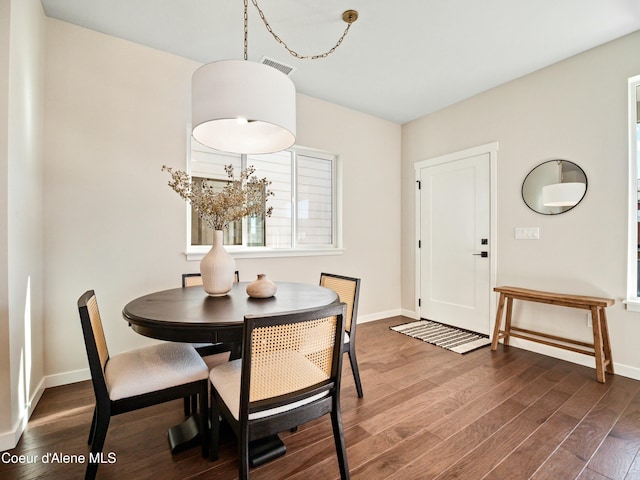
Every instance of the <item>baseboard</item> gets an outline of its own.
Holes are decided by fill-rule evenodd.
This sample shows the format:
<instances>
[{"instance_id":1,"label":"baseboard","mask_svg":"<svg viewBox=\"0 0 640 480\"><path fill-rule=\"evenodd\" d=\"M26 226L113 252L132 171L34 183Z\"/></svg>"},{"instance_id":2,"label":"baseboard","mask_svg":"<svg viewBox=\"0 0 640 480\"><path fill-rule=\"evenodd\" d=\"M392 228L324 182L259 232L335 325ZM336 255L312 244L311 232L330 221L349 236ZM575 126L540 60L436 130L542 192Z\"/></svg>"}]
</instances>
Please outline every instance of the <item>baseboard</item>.
<instances>
[{"instance_id":1,"label":"baseboard","mask_svg":"<svg viewBox=\"0 0 640 480\"><path fill-rule=\"evenodd\" d=\"M78 382L90 379L90 373L89 369L83 369L46 376L41 380L31 396L25 413L19 418L12 430L6 432L0 433L0 452L15 448L19 441L25 429L30 418L46 388L54 387Z\"/></svg>"},{"instance_id":2,"label":"baseboard","mask_svg":"<svg viewBox=\"0 0 640 480\"><path fill-rule=\"evenodd\" d=\"M44 377L39 383L34 392L30 400L29 407L28 417L30 418L31 415L35 409L46 388L46 377Z\"/></svg>"},{"instance_id":3,"label":"baseboard","mask_svg":"<svg viewBox=\"0 0 640 480\"><path fill-rule=\"evenodd\" d=\"M46 388L49 388L64 385L70 384L91 379L90 372L88 368L84 368L86 369L82 369L51 375L45 377L45 384Z\"/></svg>"},{"instance_id":4,"label":"baseboard","mask_svg":"<svg viewBox=\"0 0 640 480\"><path fill-rule=\"evenodd\" d=\"M401 315L409 318L415 320L420 320L420 313L416 311L412 310L403 309Z\"/></svg>"},{"instance_id":5,"label":"baseboard","mask_svg":"<svg viewBox=\"0 0 640 480\"><path fill-rule=\"evenodd\" d=\"M6 432L0 433L0 452L12 449L16 447L21 436L25 428L26 423L22 418L18 425L10 431Z\"/></svg>"},{"instance_id":6,"label":"baseboard","mask_svg":"<svg viewBox=\"0 0 640 480\"><path fill-rule=\"evenodd\" d=\"M363 323L379 320L391 317L402 315L401 310L397 309L398 310L393 310L366 315L358 315L357 322L358 324Z\"/></svg>"},{"instance_id":7,"label":"baseboard","mask_svg":"<svg viewBox=\"0 0 640 480\"><path fill-rule=\"evenodd\" d=\"M16 447L26 427L30 417L37 405L45 389L45 378L43 378L33 392L29 400L28 407L23 415L18 420L15 426L11 431L0 434L0 452L12 449Z\"/></svg>"},{"instance_id":8,"label":"baseboard","mask_svg":"<svg viewBox=\"0 0 640 480\"><path fill-rule=\"evenodd\" d=\"M595 374L595 358L591 356L577 353L538 343L512 337L510 340L510 345L519 348L573 363L585 366L593 369ZM614 368L615 374L637 380L640 380L640 369L638 368L616 363L614 360Z\"/></svg>"},{"instance_id":9,"label":"baseboard","mask_svg":"<svg viewBox=\"0 0 640 480\"><path fill-rule=\"evenodd\" d=\"M633 367L622 364L616 363L614 360L614 370L616 375L619 375L637 380L640 380L640 369L636 367Z\"/></svg>"}]
</instances>

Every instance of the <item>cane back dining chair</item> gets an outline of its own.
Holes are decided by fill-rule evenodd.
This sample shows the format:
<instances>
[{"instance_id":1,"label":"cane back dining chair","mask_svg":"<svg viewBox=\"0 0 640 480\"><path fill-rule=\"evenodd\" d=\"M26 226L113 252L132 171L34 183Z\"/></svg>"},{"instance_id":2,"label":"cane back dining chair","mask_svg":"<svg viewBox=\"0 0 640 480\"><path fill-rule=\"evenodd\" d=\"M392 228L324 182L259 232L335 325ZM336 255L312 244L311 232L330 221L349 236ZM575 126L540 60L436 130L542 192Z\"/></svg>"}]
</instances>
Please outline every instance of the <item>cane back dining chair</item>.
<instances>
[{"instance_id":1,"label":"cane back dining chair","mask_svg":"<svg viewBox=\"0 0 640 480\"><path fill-rule=\"evenodd\" d=\"M182 275L182 288L187 287L203 285L202 276L201 278L201 273L187 273ZM234 283L239 283L239 272L237 269L234 273Z\"/></svg>"},{"instance_id":2,"label":"cane back dining chair","mask_svg":"<svg viewBox=\"0 0 640 480\"><path fill-rule=\"evenodd\" d=\"M357 315L360 285L360 279L356 278L328 273L321 273L320 278L320 285L333 290L338 294L340 301L346 303L347 309L345 325L344 352L348 354L356 388L358 397L362 398L363 394L356 354L356 337Z\"/></svg>"},{"instance_id":3,"label":"cane back dining chair","mask_svg":"<svg viewBox=\"0 0 640 480\"><path fill-rule=\"evenodd\" d=\"M210 373L211 409L211 458L217 459L221 415L235 432L238 441L239 479L249 479L249 445L252 441L285 431L324 415L330 414L341 479L348 479L349 475L340 408L340 385L344 328L346 305L342 303L325 307L263 316L245 315L242 358L213 368Z\"/></svg>"},{"instance_id":4,"label":"cane back dining chair","mask_svg":"<svg viewBox=\"0 0 640 480\"><path fill-rule=\"evenodd\" d=\"M99 455L103 448L111 416L185 397L194 396L199 397L201 439L203 457L209 454L208 441L208 367L192 346L188 344L167 342L110 356L108 350L95 294L93 290L89 290L81 296L77 302L96 401L88 441L91 446L91 453L85 475L85 479L94 479L97 472Z\"/></svg>"}]
</instances>

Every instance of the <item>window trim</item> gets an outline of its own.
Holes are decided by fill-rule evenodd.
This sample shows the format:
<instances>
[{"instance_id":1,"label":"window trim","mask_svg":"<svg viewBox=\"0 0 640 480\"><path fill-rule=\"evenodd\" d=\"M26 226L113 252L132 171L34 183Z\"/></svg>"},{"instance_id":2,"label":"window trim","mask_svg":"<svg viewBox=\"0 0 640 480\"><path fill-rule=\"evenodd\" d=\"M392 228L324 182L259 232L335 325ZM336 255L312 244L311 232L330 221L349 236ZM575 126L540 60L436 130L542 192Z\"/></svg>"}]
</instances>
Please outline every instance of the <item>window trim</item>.
<instances>
[{"instance_id":1,"label":"window trim","mask_svg":"<svg viewBox=\"0 0 640 480\"><path fill-rule=\"evenodd\" d=\"M640 298L638 294L638 217L638 146L637 133L638 105L639 99L636 91L640 85L640 75L629 78L628 83L628 120L629 152L628 187L628 233L627 266L627 298L625 304L627 309L640 312Z\"/></svg>"},{"instance_id":2,"label":"window trim","mask_svg":"<svg viewBox=\"0 0 640 480\"><path fill-rule=\"evenodd\" d=\"M310 247L286 248L254 247L230 246L225 246L226 251L235 258L268 258L289 257L341 255L346 249L339 247L328 247L308 248ZM185 255L187 260L201 260L206 254L210 250L210 246L194 246L186 250Z\"/></svg>"},{"instance_id":3,"label":"window trim","mask_svg":"<svg viewBox=\"0 0 640 480\"><path fill-rule=\"evenodd\" d=\"M297 214L295 208L295 201L293 201L292 224L292 247L250 247L242 245L225 245L225 249L235 258L267 258L313 256L340 255L345 251L342 241L342 225L343 215L342 211L343 197L342 163L339 155L316 149L294 145L290 148L285 150L292 152L294 157L298 155L305 155L332 160L332 188L336 192L332 197L332 244L324 246L295 246L295 239L297 228ZM186 247L184 254L187 260L201 260L210 249L211 245L191 245L191 204L186 203L185 243ZM187 127L187 172L192 175L191 158L191 128ZM297 174L297 162L294 162L296 172L292 170L292 187L296 186L295 178ZM293 200L297 197L297 193L293 188L292 193ZM243 218L243 230L246 226L246 220Z\"/></svg>"}]
</instances>

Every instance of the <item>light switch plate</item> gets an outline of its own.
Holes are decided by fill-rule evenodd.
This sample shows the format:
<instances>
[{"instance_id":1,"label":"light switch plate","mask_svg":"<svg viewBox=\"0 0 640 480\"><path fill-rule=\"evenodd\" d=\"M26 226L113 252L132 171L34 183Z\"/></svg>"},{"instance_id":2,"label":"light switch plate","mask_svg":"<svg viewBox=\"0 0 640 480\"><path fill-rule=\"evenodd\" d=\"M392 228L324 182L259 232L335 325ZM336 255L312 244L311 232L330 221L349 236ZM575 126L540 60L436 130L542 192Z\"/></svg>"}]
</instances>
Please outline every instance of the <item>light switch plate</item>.
<instances>
[{"instance_id":1,"label":"light switch plate","mask_svg":"<svg viewBox=\"0 0 640 480\"><path fill-rule=\"evenodd\" d=\"M515 227L515 239L533 240L537 240L540 238L539 233L539 227Z\"/></svg>"}]
</instances>

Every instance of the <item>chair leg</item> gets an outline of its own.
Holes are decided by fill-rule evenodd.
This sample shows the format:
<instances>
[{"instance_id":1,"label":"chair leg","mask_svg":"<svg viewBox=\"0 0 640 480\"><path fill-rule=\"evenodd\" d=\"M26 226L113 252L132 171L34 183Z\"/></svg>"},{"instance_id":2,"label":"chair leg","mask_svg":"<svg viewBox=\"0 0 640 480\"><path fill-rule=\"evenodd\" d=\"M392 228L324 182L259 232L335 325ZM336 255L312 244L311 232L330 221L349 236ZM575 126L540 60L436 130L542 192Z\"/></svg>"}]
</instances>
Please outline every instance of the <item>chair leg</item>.
<instances>
[{"instance_id":1,"label":"chair leg","mask_svg":"<svg viewBox=\"0 0 640 480\"><path fill-rule=\"evenodd\" d=\"M197 395L193 395L188 397L184 397L184 415L187 417L194 413L198 410L198 399Z\"/></svg>"},{"instance_id":2,"label":"chair leg","mask_svg":"<svg viewBox=\"0 0 640 480\"><path fill-rule=\"evenodd\" d=\"M88 445L92 444L94 439L94 435L96 422L97 410L97 404L94 408L91 426L90 429L88 441Z\"/></svg>"},{"instance_id":3,"label":"chair leg","mask_svg":"<svg viewBox=\"0 0 640 480\"><path fill-rule=\"evenodd\" d=\"M351 345L348 351L348 354L355 383L358 397L363 399L363 392L359 372L357 360L356 355L355 347Z\"/></svg>"},{"instance_id":4,"label":"chair leg","mask_svg":"<svg viewBox=\"0 0 640 480\"><path fill-rule=\"evenodd\" d=\"M94 460L100 460L97 458L103 449L110 420L110 412L107 410L101 410L96 406L95 414L96 418L95 427L93 434L93 438L91 452L85 475L85 480L91 480L95 479L99 464L99 463Z\"/></svg>"},{"instance_id":5,"label":"chair leg","mask_svg":"<svg viewBox=\"0 0 640 480\"><path fill-rule=\"evenodd\" d=\"M334 407L330 415L331 417L333 431L340 472L340 476L341 480L349 480L350 476L349 471L345 444L343 430L341 415L339 407L334 402Z\"/></svg>"},{"instance_id":6,"label":"chair leg","mask_svg":"<svg viewBox=\"0 0 640 480\"><path fill-rule=\"evenodd\" d=\"M210 436L209 431L209 420L208 405L209 401L208 396L208 381L202 381L203 385L198 396L200 401L199 413L200 425L199 424L202 447L202 457L206 459L209 454L209 440Z\"/></svg>"},{"instance_id":7,"label":"chair leg","mask_svg":"<svg viewBox=\"0 0 640 480\"><path fill-rule=\"evenodd\" d=\"M193 412L194 413L198 411L198 396L194 395L192 396L191 397L191 412ZM204 396L207 397L207 395Z\"/></svg>"},{"instance_id":8,"label":"chair leg","mask_svg":"<svg viewBox=\"0 0 640 480\"><path fill-rule=\"evenodd\" d=\"M244 428L241 424L240 433L238 441L239 445L238 452L239 450L239 480L249 480L249 445L248 432L245 424Z\"/></svg>"},{"instance_id":9,"label":"chair leg","mask_svg":"<svg viewBox=\"0 0 640 480\"><path fill-rule=\"evenodd\" d=\"M218 459L219 440L220 428L220 414L213 391L213 387L211 385L210 404L209 412L210 420L210 458L212 462Z\"/></svg>"},{"instance_id":10,"label":"chair leg","mask_svg":"<svg viewBox=\"0 0 640 480\"><path fill-rule=\"evenodd\" d=\"M230 352L229 361L239 359L242 357L242 344L240 343L235 342L231 344L230 345Z\"/></svg>"}]
</instances>

